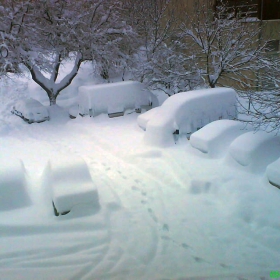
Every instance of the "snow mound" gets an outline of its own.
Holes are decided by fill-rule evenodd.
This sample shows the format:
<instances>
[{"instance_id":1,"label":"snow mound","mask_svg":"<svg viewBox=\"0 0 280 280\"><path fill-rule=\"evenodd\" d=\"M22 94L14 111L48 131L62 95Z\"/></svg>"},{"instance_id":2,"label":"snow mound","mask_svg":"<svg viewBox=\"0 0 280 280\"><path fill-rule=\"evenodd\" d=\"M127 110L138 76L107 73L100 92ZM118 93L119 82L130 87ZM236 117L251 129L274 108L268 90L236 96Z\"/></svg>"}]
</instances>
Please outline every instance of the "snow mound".
<instances>
[{"instance_id":1,"label":"snow mound","mask_svg":"<svg viewBox=\"0 0 280 280\"><path fill-rule=\"evenodd\" d=\"M29 206L31 203L28 192L27 187L26 175L24 165L20 160L16 159L1 159L0 162L0 211L5 211L12 210Z\"/></svg>"},{"instance_id":2,"label":"snow mound","mask_svg":"<svg viewBox=\"0 0 280 280\"><path fill-rule=\"evenodd\" d=\"M145 89L144 85L139 82L133 81L127 81L121 82L107 84L95 85L80 86L79 89L78 99L79 107L79 113L82 115L89 115L94 116L98 115L102 113L106 113L110 114L123 112L128 109L141 109L142 107L146 109L152 106L158 106L158 102L156 97L149 91Z\"/></svg>"},{"instance_id":3,"label":"snow mound","mask_svg":"<svg viewBox=\"0 0 280 280\"><path fill-rule=\"evenodd\" d=\"M229 153L232 158L238 163L243 166L248 166L250 170L255 171L264 171L268 164L274 161L280 157L280 138L262 131L258 131L257 133L253 132L248 132L240 136L234 140L231 144L229 148Z\"/></svg>"},{"instance_id":4,"label":"snow mound","mask_svg":"<svg viewBox=\"0 0 280 280\"><path fill-rule=\"evenodd\" d=\"M20 117L29 123L39 122L43 122L47 120L49 120L49 114L47 108L43 106L40 102L34 99L30 98L26 99L23 99L18 101L13 107L12 113Z\"/></svg>"},{"instance_id":5,"label":"snow mound","mask_svg":"<svg viewBox=\"0 0 280 280\"><path fill-rule=\"evenodd\" d=\"M274 162L268 165L266 169L266 175L270 183L275 186L279 188L280 188L280 158Z\"/></svg>"},{"instance_id":6,"label":"snow mound","mask_svg":"<svg viewBox=\"0 0 280 280\"><path fill-rule=\"evenodd\" d=\"M91 204L95 208L99 208L99 202L97 190L91 178L88 167L83 159L78 157L66 157L62 156L53 160L49 160L47 167L45 169L43 176L43 183L45 187L50 188L51 192L52 200L56 209L59 214L68 213L75 206L79 204Z\"/></svg>"},{"instance_id":7,"label":"snow mound","mask_svg":"<svg viewBox=\"0 0 280 280\"><path fill-rule=\"evenodd\" d=\"M237 121L231 120L217 120L207 125L198 131L192 134L190 138L190 144L195 148L199 150L204 153L206 153L212 157L219 157L225 154L226 150L234 139L246 132L245 128L243 123Z\"/></svg>"},{"instance_id":8,"label":"snow mound","mask_svg":"<svg viewBox=\"0 0 280 280\"><path fill-rule=\"evenodd\" d=\"M174 144L174 138L173 133L176 133L189 135L210 122L220 119L232 119L236 117L236 93L233 89L227 88L217 88L213 89L205 89L179 93L168 98L155 113L144 113L139 119L140 124L146 131L144 138L144 142L151 145L160 146L166 146Z\"/></svg>"}]
</instances>

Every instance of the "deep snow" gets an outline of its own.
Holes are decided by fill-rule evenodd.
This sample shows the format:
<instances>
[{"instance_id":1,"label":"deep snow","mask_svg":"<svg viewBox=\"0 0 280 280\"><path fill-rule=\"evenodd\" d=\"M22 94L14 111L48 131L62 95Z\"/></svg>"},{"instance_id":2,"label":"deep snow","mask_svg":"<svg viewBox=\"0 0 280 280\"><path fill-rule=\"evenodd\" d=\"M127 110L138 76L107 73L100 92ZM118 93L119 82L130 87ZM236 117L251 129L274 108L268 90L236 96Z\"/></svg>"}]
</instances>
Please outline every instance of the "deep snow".
<instances>
[{"instance_id":1,"label":"deep snow","mask_svg":"<svg viewBox=\"0 0 280 280\"><path fill-rule=\"evenodd\" d=\"M30 204L25 207L8 211L0 210L0 242L1 248L0 267L1 279L130 279L235 279L269 279L270 271L280 270L280 222L279 205L280 193L278 189L269 184L264 171L255 174L241 165L228 162L228 150L222 157L212 158L191 146L186 138L180 137L177 144L168 148L151 148L142 142L145 132L137 124L137 114L133 113L110 120L106 114L92 118L88 117L69 120L68 110L63 111L57 106L50 109L51 121L38 124L28 124L10 113L10 106L20 96L34 96L26 91L30 87L24 79L20 80L2 85L0 99L0 152L1 162L11 158L21 159L24 163ZM73 208L69 215L54 217L51 201L43 186L43 172L49 160L55 159L58 155L80 157L85 161L98 192L100 208L95 208L88 205ZM69 99L61 97L61 105L71 106Z\"/></svg>"}]
</instances>

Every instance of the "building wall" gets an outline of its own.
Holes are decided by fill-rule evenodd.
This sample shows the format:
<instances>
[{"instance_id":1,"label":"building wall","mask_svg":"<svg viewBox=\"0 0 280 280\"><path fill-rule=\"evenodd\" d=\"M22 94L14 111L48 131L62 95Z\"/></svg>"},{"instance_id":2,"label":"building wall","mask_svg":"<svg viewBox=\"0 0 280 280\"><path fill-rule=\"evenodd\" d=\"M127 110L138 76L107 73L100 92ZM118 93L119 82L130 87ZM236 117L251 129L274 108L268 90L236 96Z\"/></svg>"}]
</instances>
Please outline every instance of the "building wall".
<instances>
[{"instance_id":1,"label":"building wall","mask_svg":"<svg viewBox=\"0 0 280 280\"><path fill-rule=\"evenodd\" d=\"M266 54L280 56L280 0L229 0L228 2L229 6L233 7L237 10L257 19L258 20L243 24L251 24L253 29L255 24L257 26L262 26L262 30L259 35L263 42L270 41L271 51ZM214 14L215 7L218 5L220 0L172 0L172 4L171 6L174 10L180 22L184 21L186 14L190 17L196 12L196 8L205 4L210 9L212 9ZM249 72L249 70L246 74L249 78L256 81L250 86L259 87L265 86L266 82L261 72L257 73ZM222 77L217 85L232 86L238 89L244 89L241 85L234 82L230 78ZM248 3L250 4L247 8L245 7Z\"/></svg>"}]
</instances>

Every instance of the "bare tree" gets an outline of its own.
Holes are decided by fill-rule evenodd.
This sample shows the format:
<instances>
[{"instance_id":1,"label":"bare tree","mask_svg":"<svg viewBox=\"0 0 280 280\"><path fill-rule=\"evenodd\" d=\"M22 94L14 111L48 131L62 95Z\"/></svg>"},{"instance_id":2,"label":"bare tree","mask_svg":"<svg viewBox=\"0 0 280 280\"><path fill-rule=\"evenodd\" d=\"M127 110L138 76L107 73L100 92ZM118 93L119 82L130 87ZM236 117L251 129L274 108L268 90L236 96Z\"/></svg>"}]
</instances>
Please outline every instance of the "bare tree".
<instances>
[{"instance_id":1,"label":"bare tree","mask_svg":"<svg viewBox=\"0 0 280 280\"><path fill-rule=\"evenodd\" d=\"M119 11L120 5L120 1L102 0L93 1L89 0L75 1L65 0L61 1L51 0L25 1L8 0L0 5L0 14L2 21L0 28L1 36L9 53L9 57L2 61L3 68L7 69L20 64L25 65L30 72L33 80L45 90L50 100L50 105L56 104L56 99L60 92L69 85L77 74L81 64L84 61L91 60L102 62L102 59L110 54L114 55L118 45L122 38L127 32L125 23L121 21ZM73 60L73 67L69 73L58 82L59 69L65 60Z\"/></svg>"},{"instance_id":2,"label":"bare tree","mask_svg":"<svg viewBox=\"0 0 280 280\"><path fill-rule=\"evenodd\" d=\"M260 129L269 131L273 131L278 134L280 129L280 56L279 52L272 55L267 54L265 61L266 66L262 69L261 78L261 83L258 90L253 89L253 90L239 92L240 97L239 106L238 105L239 110L240 120L244 122L250 123L256 130Z\"/></svg>"},{"instance_id":3,"label":"bare tree","mask_svg":"<svg viewBox=\"0 0 280 280\"><path fill-rule=\"evenodd\" d=\"M177 21L174 13L174 9L170 0L149 0L145 1L139 0L127 0L125 1L130 21L129 22L137 34L136 41L133 47L136 51L134 53L130 62L130 68L135 78L140 81L146 83L151 89L159 88L164 90L169 94L178 88L179 83L174 80L174 73L177 72L176 68L178 65L176 48L177 44L176 39L177 41L176 33L178 32L177 25Z\"/></svg>"},{"instance_id":4,"label":"bare tree","mask_svg":"<svg viewBox=\"0 0 280 280\"><path fill-rule=\"evenodd\" d=\"M246 12L240 12L233 7L230 10L226 1L219 1L219 5L216 6L214 11L205 4L196 3L195 11L194 15L187 15L186 22L181 26L182 34L182 40L185 44L185 57L190 55L195 57L200 74L204 80L206 85L212 88L218 84L223 84L225 79L230 80L234 83L246 88L250 88L256 84L256 72L263 67L262 59L264 54L265 42L261 42L260 37L261 27L257 19L251 17L250 9Z\"/></svg>"}]
</instances>

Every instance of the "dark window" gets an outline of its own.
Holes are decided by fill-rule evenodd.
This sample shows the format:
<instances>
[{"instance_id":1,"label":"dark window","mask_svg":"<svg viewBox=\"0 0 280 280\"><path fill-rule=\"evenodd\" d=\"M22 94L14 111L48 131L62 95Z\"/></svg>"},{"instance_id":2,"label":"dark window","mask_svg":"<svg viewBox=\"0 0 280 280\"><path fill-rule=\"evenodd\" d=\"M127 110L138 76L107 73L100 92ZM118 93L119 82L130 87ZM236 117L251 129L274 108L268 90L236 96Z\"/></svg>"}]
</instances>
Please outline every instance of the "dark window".
<instances>
[{"instance_id":1,"label":"dark window","mask_svg":"<svg viewBox=\"0 0 280 280\"><path fill-rule=\"evenodd\" d=\"M226 12L229 14L230 13L235 15L233 16L237 16L242 18L247 17L245 18L252 17L258 17L258 1L261 1L259 0L233 0L223 1L217 0L216 2L216 6L218 6L221 2L225 4L228 8Z\"/></svg>"},{"instance_id":2,"label":"dark window","mask_svg":"<svg viewBox=\"0 0 280 280\"><path fill-rule=\"evenodd\" d=\"M258 0L259 3L258 16L259 19L267 20L280 19L280 0Z\"/></svg>"},{"instance_id":3,"label":"dark window","mask_svg":"<svg viewBox=\"0 0 280 280\"><path fill-rule=\"evenodd\" d=\"M234 13L236 17L237 16L242 17L256 17L260 19L267 20L271 20L280 19L280 0L230 0L226 1L222 1L228 6L227 13ZM216 0L216 6L218 6L221 1L222 0Z\"/></svg>"}]
</instances>

